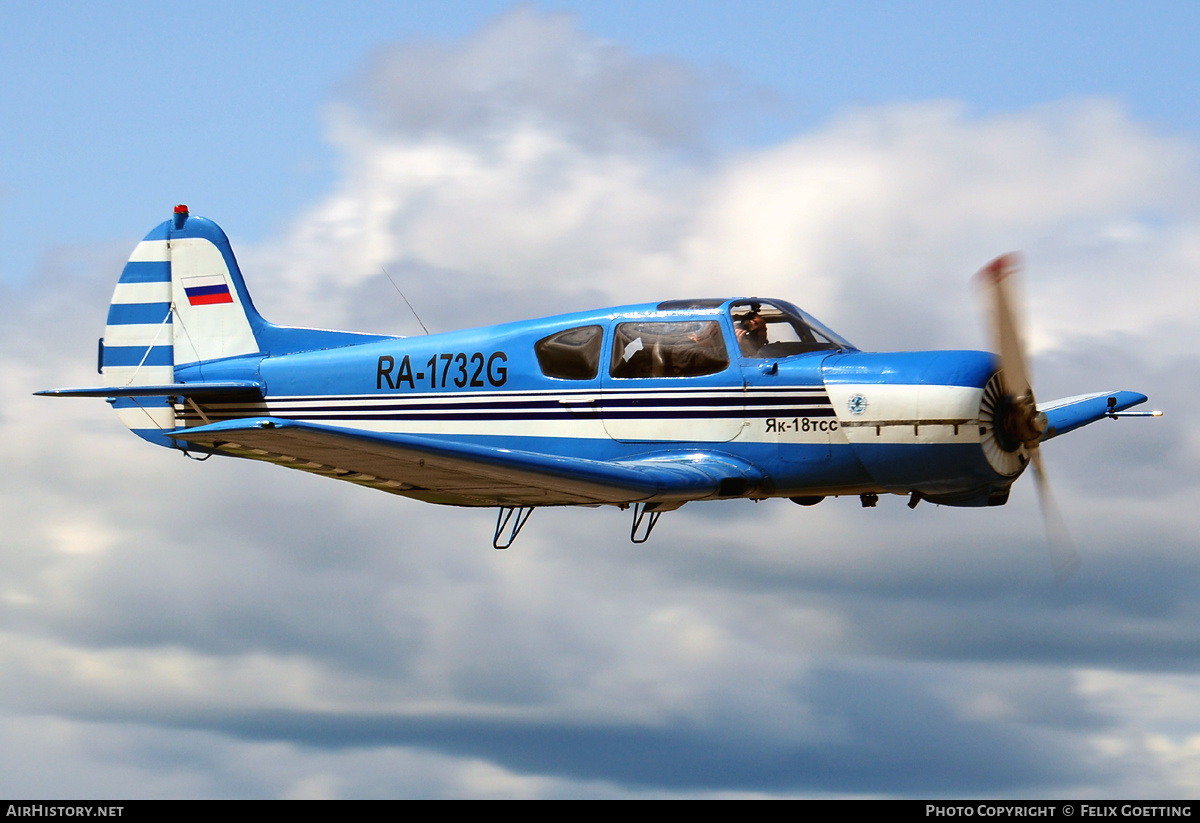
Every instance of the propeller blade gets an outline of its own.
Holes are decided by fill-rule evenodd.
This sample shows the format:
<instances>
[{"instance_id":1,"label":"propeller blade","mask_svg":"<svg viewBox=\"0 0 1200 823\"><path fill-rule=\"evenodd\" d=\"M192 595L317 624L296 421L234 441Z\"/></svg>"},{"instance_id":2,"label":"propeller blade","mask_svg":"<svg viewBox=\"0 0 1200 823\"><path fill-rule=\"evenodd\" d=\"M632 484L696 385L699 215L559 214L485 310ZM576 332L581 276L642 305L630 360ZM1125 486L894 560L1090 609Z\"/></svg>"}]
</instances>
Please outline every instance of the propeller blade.
<instances>
[{"instance_id":1,"label":"propeller blade","mask_svg":"<svg viewBox=\"0 0 1200 823\"><path fill-rule=\"evenodd\" d=\"M1035 446L1029 450L1032 461L1039 499L1048 539L1048 547L1056 580L1060 584L1066 581L1077 571L1081 564L1081 559L1054 500L1041 458L1040 449Z\"/></svg>"},{"instance_id":2,"label":"propeller blade","mask_svg":"<svg viewBox=\"0 0 1200 823\"><path fill-rule=\"evenodd\" d=\"M1039 442L1046 426L1046 415L1037 411L1017 308L1015 277L1021 266L1019 254L1011 253L997 258L979 272L978 279L988 294L993 335L993 347L1000 360L1000 382L1004 393L1002 419L999 423L1012 450L1023 445L1031 460L1051 558L1056 580L1062 584L1080 567L1081 560L1055 502L1040 453Z\"/></svg>"},{"instance_id":3,"label":"propeller blade","mask_svg":"<svg viewBox=\"0 0 1200 823\"><path fill-rule=\"evenodd\" d=\"M1015 306L1016 302L1012 278L1020 269L1021 262L1019 254L1011 253L997 258L980 271L978 277L990 299L990 313L993 335L993 349L999 356L1002 370L1001 377L1006 393L1013 397L1032 396L1030 377Z\"/></svg>"}]
</instances>

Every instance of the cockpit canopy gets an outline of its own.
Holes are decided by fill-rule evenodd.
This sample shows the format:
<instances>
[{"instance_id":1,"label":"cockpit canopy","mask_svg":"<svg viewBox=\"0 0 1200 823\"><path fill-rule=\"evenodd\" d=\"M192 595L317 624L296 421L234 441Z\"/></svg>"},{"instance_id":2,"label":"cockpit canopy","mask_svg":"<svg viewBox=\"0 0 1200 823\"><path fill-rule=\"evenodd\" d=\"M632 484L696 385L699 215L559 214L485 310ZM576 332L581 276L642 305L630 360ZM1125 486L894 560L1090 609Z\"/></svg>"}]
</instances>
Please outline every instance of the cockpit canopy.
<instances>
[{"instance_id":1,"label":"cockpit canopy","mask_svg":"<svg viewBox=\"0 0 1200 823\"><path fill-rule=\"evenodd\" d=\"M854 346L830 330L814 318L787 302L776 300L761 300L752 298L732 302L729 307L730 315L737 333L739 346L744 357L759 358L777 358L821 350L854 350Z\"/></svg>"},{"instance_id":2,"label":"cockpit canopy","mask_svg":"<svg viewBox=\"0 0 1200 823\"><path fill-rule=\"evenodd\" d=\"M640 307L612 327L607 369L610 377L619 379L673 377L698 377L726 371L735 357L756 359L779 358L819 351L855 350L851 344L790 303L772 299L704 299L667 301L656 305L657 315ZM604 347L605 327L594 323L568 328L537 340L534 350L543 375L562 380L592 380L599 375ZM728 325L721 317L727 311ZM728 340L731 326L735 337Z\"/></svg>"}]
</instances>

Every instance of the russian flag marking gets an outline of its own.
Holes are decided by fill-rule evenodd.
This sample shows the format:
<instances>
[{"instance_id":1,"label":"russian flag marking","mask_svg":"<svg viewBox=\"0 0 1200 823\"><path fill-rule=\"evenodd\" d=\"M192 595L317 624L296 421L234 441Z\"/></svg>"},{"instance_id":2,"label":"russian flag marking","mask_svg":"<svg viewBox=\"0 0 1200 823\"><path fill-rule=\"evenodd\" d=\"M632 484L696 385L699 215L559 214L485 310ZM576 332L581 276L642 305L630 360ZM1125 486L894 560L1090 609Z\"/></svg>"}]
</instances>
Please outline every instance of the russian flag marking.
<instances>
[{"instance_id":1,"label":"russian flag marking","mask_svg":"<svg viewBox=\"0 0 1200 823\"><path fill-rule=\"evenodd\" d=\"M182 284L190 305L195 306L228 303L232 303L233 299L228 285L223 276L219 275L203 275L192 277L183 278Z\"/></svg>"}]
</instances>

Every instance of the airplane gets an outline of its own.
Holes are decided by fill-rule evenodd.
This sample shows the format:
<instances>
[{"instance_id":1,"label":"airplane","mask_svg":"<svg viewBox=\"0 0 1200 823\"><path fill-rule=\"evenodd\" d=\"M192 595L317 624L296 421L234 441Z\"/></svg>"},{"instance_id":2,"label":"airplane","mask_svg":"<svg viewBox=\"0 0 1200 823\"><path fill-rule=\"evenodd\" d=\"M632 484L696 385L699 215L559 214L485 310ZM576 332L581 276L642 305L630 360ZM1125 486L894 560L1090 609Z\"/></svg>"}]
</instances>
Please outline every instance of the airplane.
<instances>
[{"instance_id":1,"label":"airplane","mask_svg":"<svg viewBox=\"0 0 1200 823\"><path fill-rule=\"evenodd\" d=\"M119 277L98 350L98 368L108 386L45 390L37 395L105 397L125 425L145 440L203 460L214 454L264 461L435 504L498 508L493 547L510 547L536 507L610 505L633 510L630 540L646 542L662 514L695 500L784 498L808 507L828 497L859 496L863 507L875 507L881 494L908 495L909 505L996 506L1007 502L1011 486L1031 462L1044 504L1052 506L1041 458L1040 444L1097 420L1162 414L1126 411L1148 399L1132 391L1095 392L1040 404L1034 398L1010 284L1019 262L1012 254L995 259L978 275L990 294L996 351L864 352L788 301L755 297L684 299L587 311L475 329L412 337L277 326L256 311L229 242L221 227L181 206L137 245ZM1051 548L1060 580L1079 563L1073 548Z\"/></svg>"}]
</instances>

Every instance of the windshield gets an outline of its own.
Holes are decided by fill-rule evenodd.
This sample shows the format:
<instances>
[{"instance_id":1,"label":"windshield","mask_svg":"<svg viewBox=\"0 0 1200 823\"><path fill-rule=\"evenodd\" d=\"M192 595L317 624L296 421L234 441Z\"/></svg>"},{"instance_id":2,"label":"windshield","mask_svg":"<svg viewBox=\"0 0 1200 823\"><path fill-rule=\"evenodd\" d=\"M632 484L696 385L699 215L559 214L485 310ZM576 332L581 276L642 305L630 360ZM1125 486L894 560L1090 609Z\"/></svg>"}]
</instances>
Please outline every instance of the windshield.
<instances>
[{"instance_id":1,"label":"windshield","mask_svg":"<svg viewBox=\"0 0 1200 823\"><path fill-rule=\"evenodd\" d=\"M746 299L733 302L729 308L742 356L753 358L773 358L823 350L854 350L854 346L830 330L814 318L789 303L777 300Z\"/></svg>"}]
</instances>

